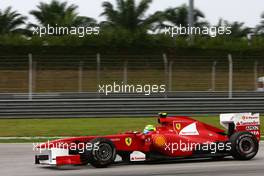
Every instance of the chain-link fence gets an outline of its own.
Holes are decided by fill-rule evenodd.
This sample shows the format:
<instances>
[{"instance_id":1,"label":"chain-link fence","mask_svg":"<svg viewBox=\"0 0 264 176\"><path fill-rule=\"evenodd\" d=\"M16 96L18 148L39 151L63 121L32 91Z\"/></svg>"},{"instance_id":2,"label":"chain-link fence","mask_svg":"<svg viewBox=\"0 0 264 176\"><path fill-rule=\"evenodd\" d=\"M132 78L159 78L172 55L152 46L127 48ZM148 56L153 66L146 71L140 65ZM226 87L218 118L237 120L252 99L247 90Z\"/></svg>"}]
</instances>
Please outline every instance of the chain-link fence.
<instances>
[{"instance_id":1,"label":"chain-link fence","mask_svg":"<svg viewBox=\"0 0 264 176\"><path fill-rule=\"evenodd\" d=\"M98 92L98 84L111 84L114 82L126 84L143 84L163 84L167 85L167 91L248 91L255 91L260 84L257 83L258 78L264 76L264 59L261 57L252 56L236 57L231 55L223 57L195 56L177 56L164 53L152 55L151 54L137 55L125 55L99 54L85 56L81 55L69 56L42 56L38 55L12 56L0 56L0 93L27 93L60 92Z\"/></svg>"}]
</instances>

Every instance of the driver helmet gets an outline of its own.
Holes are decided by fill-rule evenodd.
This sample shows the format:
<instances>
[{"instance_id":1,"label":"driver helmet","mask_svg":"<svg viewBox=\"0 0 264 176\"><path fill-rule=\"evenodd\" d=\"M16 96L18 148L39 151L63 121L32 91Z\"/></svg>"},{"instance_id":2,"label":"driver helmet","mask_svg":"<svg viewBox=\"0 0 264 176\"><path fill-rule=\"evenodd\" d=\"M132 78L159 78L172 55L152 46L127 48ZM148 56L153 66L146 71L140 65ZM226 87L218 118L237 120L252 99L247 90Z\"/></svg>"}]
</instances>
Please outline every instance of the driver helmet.
<instances>
[{"instance_id":1,"label":"driver helmet","mask_svg":"<svg viewBox=\"0 0 264 176\"><path fill-rule=\"evenodd\" d=\"M154 125L147 125L144 129L143 133L146 134L147 134L152 131L156 131L156 129Z\"/></svg>"}]
</instances>

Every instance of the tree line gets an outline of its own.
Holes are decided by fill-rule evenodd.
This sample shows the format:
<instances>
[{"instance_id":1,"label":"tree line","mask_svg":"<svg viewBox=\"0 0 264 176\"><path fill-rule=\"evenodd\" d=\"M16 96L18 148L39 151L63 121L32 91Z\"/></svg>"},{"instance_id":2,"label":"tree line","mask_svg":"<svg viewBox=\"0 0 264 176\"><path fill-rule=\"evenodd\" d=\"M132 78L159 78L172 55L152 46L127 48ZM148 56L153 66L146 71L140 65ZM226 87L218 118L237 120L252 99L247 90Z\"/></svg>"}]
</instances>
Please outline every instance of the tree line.
<instances>
[{"instance_id":1,"label":"tree line","mask_svg":"<svg viewBox=\"0 0 264 176\"><path fill-rule=\"evenodd\" d=\"M164 11L158 11L146 16L147 11L150 7L153 0L142 0L138 3L133 0L116 0L116 6L107 1L102 3L102 11L101 16L105 17L106 21L99 22L90 17L80 16L78 12L78 6L76 5L65 2L61 2L57 0L52 0L50 3L40 2L35 9L30 11L29 14L35 18L37 23L33 23L29 22L27 17L14 10L10 7L0 10L0 39L5 40L11 36L22 37L26 38L30 40L32 36L32 29L37 26L55 25L67 27L90 26L99 25L103 33L109 37L113 35L113 33L118 32L121 39L123 34L124 40L127 36L131 41L135 38L149 40L147 39L155 40L157 44L161 40L167 41L167 43L173 43L176 42L159 35L159 31L166 26L188 26L188 6L184 4L178 7L165 9ZM230 26L232 31L231 37L237 38L238 40L245 39L248 34L259 35L257 36L264 34L264 12L261 16L263 20L253 29L245 26L243 22L230 22L222 19L221 18L216 26ZM198 9L194 9L194 26L198 27L201 26L212 26L206 19L205 13ZM158 35L153 38L153 35L150 35L151 31ZM186 35L181 40L186 40ZM118 37L113 37L117 40Z\"/></svg>"}]
</instances>

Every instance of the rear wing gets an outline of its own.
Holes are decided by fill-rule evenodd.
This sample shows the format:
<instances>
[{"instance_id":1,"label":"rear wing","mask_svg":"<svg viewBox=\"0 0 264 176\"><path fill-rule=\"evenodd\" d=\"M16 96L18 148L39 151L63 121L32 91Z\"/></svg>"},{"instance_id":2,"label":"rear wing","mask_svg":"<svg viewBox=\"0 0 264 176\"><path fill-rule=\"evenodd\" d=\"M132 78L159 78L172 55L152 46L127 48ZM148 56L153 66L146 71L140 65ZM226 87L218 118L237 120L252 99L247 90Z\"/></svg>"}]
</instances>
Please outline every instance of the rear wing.
<instances>
[{"instance_id":1,"label":"rear wing","mask_svg":"<svg viewBox=\"0 0 264 176\"><path fill-rule=\"evenodd\" d=\"M230 130L232 127L235 132L242 131L247 131L253 134L257 137L258 140L260 140L260 114L258 113L252 114L254 113L231 113L227 114L220 114L220 124L227 129Z\"/></svg>"}]
</instances>

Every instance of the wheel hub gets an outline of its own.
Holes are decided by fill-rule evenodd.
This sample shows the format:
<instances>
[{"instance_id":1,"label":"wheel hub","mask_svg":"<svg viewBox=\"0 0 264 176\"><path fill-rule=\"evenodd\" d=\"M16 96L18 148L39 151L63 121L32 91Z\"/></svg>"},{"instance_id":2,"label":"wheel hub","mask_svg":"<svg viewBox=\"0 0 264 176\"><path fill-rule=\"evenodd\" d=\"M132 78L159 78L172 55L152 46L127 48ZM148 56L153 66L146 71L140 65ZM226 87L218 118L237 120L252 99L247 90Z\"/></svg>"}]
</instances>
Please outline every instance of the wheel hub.
<instances>
[{"instance_id":1,"label":"wheel hub","mask_svg":"<svg viewBox=\"0 0 264 176\"><path fill-rule=\"evenodd\" d=\"M252 152L254 148L254 144L252 140L249 138L245 138L241 140L239 144L239 146L242 152L246 154L248 154Z\"/></svg>"}]
</instances>

